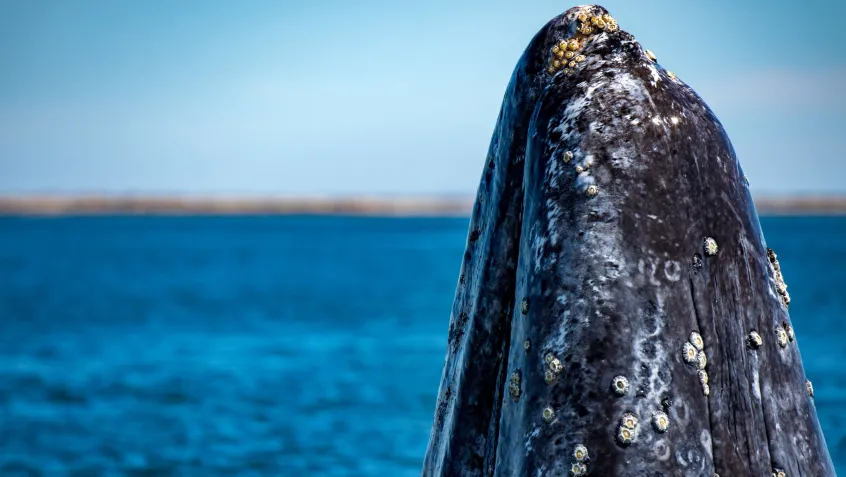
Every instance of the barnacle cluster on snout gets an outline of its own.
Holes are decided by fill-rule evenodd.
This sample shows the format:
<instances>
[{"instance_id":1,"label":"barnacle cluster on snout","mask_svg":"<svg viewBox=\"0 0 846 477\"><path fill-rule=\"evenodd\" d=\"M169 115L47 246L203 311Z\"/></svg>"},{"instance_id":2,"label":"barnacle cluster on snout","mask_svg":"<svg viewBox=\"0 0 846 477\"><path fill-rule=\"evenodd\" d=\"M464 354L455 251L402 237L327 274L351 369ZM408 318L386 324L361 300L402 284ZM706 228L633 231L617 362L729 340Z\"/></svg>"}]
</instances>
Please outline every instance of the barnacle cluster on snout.
<instances>
[{"instance_id":1,"label":"barnacle cluster on snout","mask_svg":"<svg viewBox=\"0 0 846 477\"><path fill-rule=\"evenodd\" d=\"M619 30L617 22L610 14L594 11L594 7L586 6L577 14L577 21L576 34L572 37L560 41L552 47L547 70L548 74L553 75L559 71L569 74L573 72L581 63L587 59L584 55L578 54L588 39L593 35L603 32L614 32Z\"/></svg>"},{"instance_id":2,"label":"barnacle cluster on snout","mask_svg":"<svg viewBox=\"0 0 846 477\"><path fill-rule=\"evenodd\" d=\"M790 302L790 297L787 291L787 286L784 280L776 254L772 249L767 248L767 256L774 279L775 283L775 287L780 297L782 303L786 308Z\"/></svg>"}]
</instances>

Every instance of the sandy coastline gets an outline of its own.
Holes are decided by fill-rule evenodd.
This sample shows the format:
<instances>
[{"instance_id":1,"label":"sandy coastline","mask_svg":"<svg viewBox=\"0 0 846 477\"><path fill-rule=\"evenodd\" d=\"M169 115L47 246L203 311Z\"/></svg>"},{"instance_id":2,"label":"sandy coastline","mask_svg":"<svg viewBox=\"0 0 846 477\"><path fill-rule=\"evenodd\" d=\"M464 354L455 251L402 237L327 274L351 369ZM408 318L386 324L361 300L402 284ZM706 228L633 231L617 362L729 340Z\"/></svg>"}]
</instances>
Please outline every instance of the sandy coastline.
<instances>
[{"instance_id":1,"label":"sandy coastline","mask_svg":"<svg viewBox=\"0 0 846 477\"><path fill-rule=\"evenodd\" d=\"M397 216L468 216L473 206L473 197L377 197L232 197L210 196L40 196L29 195L25 196L0 196L0 216L130 215L293 215L306 214L329 215ZM755 199L756 207L760 215L846 215L846 196L802 196L798 197L759 197Z\"/></svg>"}]
</instances>

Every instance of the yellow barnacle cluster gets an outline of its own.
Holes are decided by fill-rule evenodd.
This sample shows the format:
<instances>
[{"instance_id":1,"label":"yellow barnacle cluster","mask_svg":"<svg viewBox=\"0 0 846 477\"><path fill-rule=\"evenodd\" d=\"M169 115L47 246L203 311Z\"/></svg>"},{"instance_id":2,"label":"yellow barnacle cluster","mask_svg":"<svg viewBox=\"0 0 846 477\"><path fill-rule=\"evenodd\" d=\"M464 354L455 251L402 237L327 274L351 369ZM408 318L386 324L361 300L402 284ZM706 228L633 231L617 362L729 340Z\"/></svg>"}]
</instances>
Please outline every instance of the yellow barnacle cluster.
<instances>
[{"instance_id":1,"label":"yellow barnacle cluster","mask_svg":"<svg viewBox=\"0 0 846 477\"><path fill-rule=\"evenodd\" d=\"M577 33L574 37L563 40L552 47L547 71L551 76L559 71L569 74L582 62L586 60L586 56L577 54L591 35L604 31L613 32L619 30L617 21L607 13L594 15L591 7L585 7L578 15Z\"/></svg>"}]
</instances>

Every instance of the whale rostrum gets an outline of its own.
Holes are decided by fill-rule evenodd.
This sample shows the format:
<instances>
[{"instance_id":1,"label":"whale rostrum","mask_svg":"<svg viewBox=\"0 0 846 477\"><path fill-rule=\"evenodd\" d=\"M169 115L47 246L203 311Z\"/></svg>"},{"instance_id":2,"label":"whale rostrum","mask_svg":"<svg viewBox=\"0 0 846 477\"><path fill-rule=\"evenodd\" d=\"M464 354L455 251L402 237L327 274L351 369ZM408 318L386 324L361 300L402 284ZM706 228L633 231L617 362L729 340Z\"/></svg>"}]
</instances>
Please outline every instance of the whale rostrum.
<instances>
[{"instance_id":1,"label":"whale rostrum","mask_svg":"<svg viewBox=\"0 0 846 477\"><path fill-rule=\"evenodd\" d=\"M431 434L422 472L424 476L820 476L836 475L815 412L812 383L807 381L788 311L790 298L775 252L767 248L745 177L724 128L701 98L619 25L603 6L580 6L553 18L531 41L513 71L491 141L473 212L450 320L447 352Z\"/></svg>"}]
</instances>

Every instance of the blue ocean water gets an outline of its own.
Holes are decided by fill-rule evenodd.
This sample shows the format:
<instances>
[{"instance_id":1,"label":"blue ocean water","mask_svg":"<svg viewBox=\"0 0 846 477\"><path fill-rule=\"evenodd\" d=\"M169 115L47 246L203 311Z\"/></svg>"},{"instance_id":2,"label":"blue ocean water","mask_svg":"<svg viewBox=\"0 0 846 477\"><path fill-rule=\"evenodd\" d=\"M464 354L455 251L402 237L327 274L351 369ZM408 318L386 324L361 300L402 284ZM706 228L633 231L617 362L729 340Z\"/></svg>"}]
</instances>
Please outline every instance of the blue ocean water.
<instances>
[{"instance_id":1,"label":"blue ocean water","mask_svg":"<svg viewBox=\"0 0 846 477\"><path fill-rule=\"evenodd\" d=\"M448 318L467 231L467 219L395 219L320 217L95 217L87 218L0 218L0 475L169 475L418 476L427 443L445 351ZM769 245L777 251L792 296L791 313L807 372L815 386L817 410L840 474L846 475L846 286L846 218L763 218L762 223Z\"/></svg>"}]
</instances>

